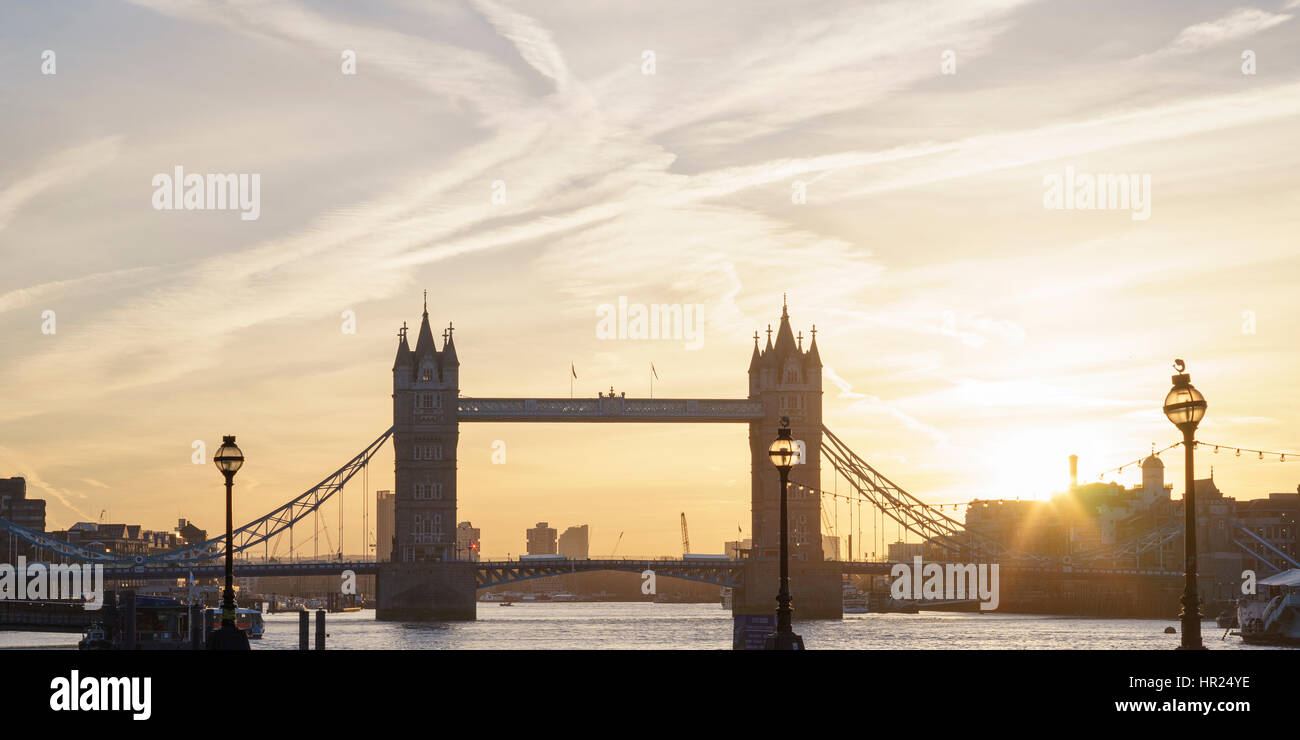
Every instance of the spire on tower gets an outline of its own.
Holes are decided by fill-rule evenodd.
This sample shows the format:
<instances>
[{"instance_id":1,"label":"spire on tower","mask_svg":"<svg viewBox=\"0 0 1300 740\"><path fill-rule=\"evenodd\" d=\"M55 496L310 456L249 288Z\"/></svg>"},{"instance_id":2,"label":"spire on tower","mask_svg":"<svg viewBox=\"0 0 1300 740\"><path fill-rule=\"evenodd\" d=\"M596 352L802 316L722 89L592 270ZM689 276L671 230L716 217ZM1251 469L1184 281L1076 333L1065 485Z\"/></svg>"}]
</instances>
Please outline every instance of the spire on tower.
<instances>
[{"instance_id":1,"label":"spire on tower","mask_svg":"<svg viewBox=\"0 0 1300 740\"><path fill-rule=\"evenodd\" d=\"M444 345L442 353L442 362L444 366L459 366L459 361L455 349L453 338L454 325L450 321L444 333Z\"/></svg>"},{"instance_id":2,"label":"spire on tower","mask_svg":"<svg viewBox=\"0 0 1300 740\"><path fill-rule=\"evenodd\" d=\"M822 367L816 342L817 329L816 331L815 323L812 327L811 332L812 338L808 352L807 357L811 365L818 367Z\"/></svg>"},{"instance_id":3,"label":"spire on tower","mask_svg":"<svg viewBox=\"0 0 1300 740\"><path fill-rule=\"evenodd\" d=\"M433 338L427 310L427 296L426 298L425 309L422 316L422 321L418 333L415 351L417 361L424 358L427 353L430 357L435 357L437 352L437 347Z\"/></svg>"},{"instance_id":4,"label":"spire on tower","mask_svg":"<svg viewBox=\"0 0 1300 740\"><path fill-rule=\"evenodd\" d=\"M787 307L783 297L783 306L781 319L777 334L776 342L774 346L778 354L783 356L795 350L795 339L791 327Z\"/></svg>"},{"instance_id":5,"label":"spire on tower","mask_svg":"<svg viewBox=\"0 0 1300 740\"><path fill-rule=\"evenodd\" d=\"M399 367L407 367L411 366L411 353L407 339L407 327L404 321L398 332L399 342L394 367L394 371Z\"/></svg>"}]
</instances>

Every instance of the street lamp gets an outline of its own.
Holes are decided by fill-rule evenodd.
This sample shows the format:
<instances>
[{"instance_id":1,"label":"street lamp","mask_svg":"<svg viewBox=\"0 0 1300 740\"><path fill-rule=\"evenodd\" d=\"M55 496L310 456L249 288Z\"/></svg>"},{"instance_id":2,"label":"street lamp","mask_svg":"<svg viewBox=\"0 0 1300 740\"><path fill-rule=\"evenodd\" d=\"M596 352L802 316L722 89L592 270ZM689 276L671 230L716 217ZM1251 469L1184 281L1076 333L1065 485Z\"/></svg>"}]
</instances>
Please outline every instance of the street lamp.
<instances>
[{"instance_id":1,"label":"street lamp","mask_svg":"<svg viewBox=\"0 0 1300 740\"><path fill-rule=\"evenodd\" d=\"M777 627L775 632L768 635L765 645L766 650L805 650L805 645L801 636L793 632L791 622L792 618L791 599L789 588L789 574L787 494L789 472L796 458L796 446L789 429L789 418L783 416L777 439L773 441L768 450L768 457L780 473L780 586L777 598Z\"/></svg>"},{"instance_id":2,"label":"street lamp","mask_svg":"<svg viewBox=\"0 0 1300 740\"><path fill-rule=\"evenodd\" d=\"M245 458L235 442L235 435L225 435L221 446L214 457L214 463L225 477L226 493L226 539L225 562L225 585L222 604L222 622L220 630L214 631L208 649L221 650L250 650L247 636L235 625L236 611L233 587L233 532L232 497L233 477L242 466Z\"/></svg>"},{"instance_id":3,"label":"street lamp","mask_svg":"<svg viewBox=\"0 0 1300 740\"><path fill-rule=\"evenodd\" d=\"M1183 360L1177 358L1174 365L1178 373L1172 377L1173 387L1164 401L1163 412L1184 435L1185 463L1185 586L1180 617L1182 629L1180 649L1185 650L1205 649L1201 637L1201 618L1197 588L1197 556L1194 478L1194 433L1207 408L1204 396L1191 385Z\"/></svg>"}]
</instances>

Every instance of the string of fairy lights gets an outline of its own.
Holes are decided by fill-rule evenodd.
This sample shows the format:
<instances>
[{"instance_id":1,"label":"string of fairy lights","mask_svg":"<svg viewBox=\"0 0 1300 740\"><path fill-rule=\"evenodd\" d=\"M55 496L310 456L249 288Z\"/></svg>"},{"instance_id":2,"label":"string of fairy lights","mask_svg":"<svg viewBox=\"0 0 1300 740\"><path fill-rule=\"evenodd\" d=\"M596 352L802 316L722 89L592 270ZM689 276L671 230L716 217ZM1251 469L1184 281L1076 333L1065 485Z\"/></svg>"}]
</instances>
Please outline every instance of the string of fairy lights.
<instances>
[{"instance_id":1,"label":"string of fairy lights","mask_svg":"<svg viewBox=\"0 0 1300 740\"><path fill-rule=\"evenodd\" d=\"M1263 450L1234 445L1221 444L1204 441L1195 441L1194 446L1201 448L1209 448L1216 454L1223 452L1232 453L1234 457L1241 457L1243 452L1255 456L1256 461L1267 461L1275 459L1279 462L1286 462L1288 457L1295 459L1300 457L1300 453ZM1098 475L1098 480L1104 481L1106 475L1121 473L1127 468L1140 466L1145 457L1143 457L1104 471ZM1150 454L1157 457L1167 451L1183 446L1184 442L1177 442L1159 450L1153 450Z\"/></svg>"}]
</instances>

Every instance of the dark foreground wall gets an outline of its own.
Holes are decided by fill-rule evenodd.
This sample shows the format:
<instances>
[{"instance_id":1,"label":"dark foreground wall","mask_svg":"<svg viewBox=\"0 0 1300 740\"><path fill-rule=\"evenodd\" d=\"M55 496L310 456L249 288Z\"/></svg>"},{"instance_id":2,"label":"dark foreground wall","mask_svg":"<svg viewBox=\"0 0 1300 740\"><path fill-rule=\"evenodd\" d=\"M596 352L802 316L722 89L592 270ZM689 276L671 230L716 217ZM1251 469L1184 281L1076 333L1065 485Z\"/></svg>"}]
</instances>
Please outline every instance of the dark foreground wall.
<instances>
[{"instance_id":1,"label":"dark foreground wall","mask_svg":"<svg viewBox=\"0 0 1300 740\"><path fill-rule=\"evenodd\" d=\"M840 619L843 612L842 581L839 562L811 563L796 560L790 563L790 573L793 615L795 619ZM779 588L779 564L775 561L749 561L744 564L744 586L736 590L733 599L733 614L773 614L777 605L776 598Z\"/></svg>"},{"instance_id":2,"label":"dark foreground wall","mask_svg":"<svg viewBox=\"0 0 1300 740\"><path fill-rule=\"evenodd\" d=\"M377 611L376 619L386 621L423 621L474 620L476 616L476 565L470 562L452 563L383 563L376 578Z\"/></svg>"},{"instance_id":3,"label":"dark foreground wall","mask_svg":"<svg viewBox=\"0 0 1300 740\"><path fill-rule=\"evenodd\" d=\"M1119 618L1177 618L1181 608L1179 602L1183 589L1183 581L1177 578L1119 574L1111 576L1092 574L1086 577L1067 574L1039 575L1020 575L1003 570L1000 584L1001 598L998 611L1007 612Z\"/></svg>"}]
</instances>

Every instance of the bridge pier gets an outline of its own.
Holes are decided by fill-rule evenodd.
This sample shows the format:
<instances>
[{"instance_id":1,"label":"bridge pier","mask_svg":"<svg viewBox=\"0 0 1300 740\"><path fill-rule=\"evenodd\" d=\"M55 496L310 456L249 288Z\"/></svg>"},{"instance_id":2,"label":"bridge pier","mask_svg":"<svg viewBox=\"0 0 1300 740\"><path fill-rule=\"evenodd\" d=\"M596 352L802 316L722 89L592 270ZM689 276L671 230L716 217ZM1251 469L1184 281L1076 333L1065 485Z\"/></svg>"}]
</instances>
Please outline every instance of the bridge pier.
<instances>
[{"instance_id":1,"label":"bridge pier","mask_svg":"<svg viewBox=\"0 0 1300 740\"><path fill-rule=\"evenodd\" d=\"M380 563L376 579L376 619L386 621L471 621L476 619L476 575L475 564L470 562L394 563Z\"/></svg>"},{"instance_id":2,"label":"bridge pier","mask_svg":"<svg viewBox=\"0 0 1300 740\"><path fill-rule=\"evenodd\" d=\"M792 560L790 564L790 586L794 619L841 619L843 612L841 564L833 561L815 562ZM776 608L776 596L779 589L779 563L775 560L751 560L743 564L743 586L733 593L732 614L773 614Z\"/></svg>"}]
</instances>

